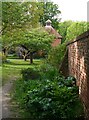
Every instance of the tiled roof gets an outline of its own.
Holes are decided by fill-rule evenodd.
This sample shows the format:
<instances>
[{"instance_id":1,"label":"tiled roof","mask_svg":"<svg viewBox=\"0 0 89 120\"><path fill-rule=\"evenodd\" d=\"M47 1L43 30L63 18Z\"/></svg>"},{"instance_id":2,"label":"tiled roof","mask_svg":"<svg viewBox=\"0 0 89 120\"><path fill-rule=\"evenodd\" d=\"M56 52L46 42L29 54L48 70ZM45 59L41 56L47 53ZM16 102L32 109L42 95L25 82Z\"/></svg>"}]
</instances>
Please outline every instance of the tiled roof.
<instances>
[{"instance_id":1,"label":"tiled roof","mask_svg":"<svg viewBox=\"0 0 89 120\"><path fill-rule=\"evenodd\" d=\"M54 34L56 38L62 38L62 37L50 24L49 26L47 25L46 24L45 28L50 34Z\"/></svg>"}]
</instances>

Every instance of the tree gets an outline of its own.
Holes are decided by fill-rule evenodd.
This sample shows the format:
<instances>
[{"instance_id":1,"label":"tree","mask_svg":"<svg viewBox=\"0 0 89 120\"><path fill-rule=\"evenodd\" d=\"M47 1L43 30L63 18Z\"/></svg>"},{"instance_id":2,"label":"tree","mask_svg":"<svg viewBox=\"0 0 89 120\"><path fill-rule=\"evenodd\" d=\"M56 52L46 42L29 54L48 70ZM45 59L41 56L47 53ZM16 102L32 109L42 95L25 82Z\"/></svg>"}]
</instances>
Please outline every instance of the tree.
<instances>
[{"instance_id":1,"label":"tree","mask_svg":"<svg viewBox=\"0 0 89 120\"><path fill-rule=\"evenodd\" d=\"M19 33L18 31L18 36L16 37L15 35L13 39L14 39L12 43L12 45L18 46L16 45L18 45L25 49L26 50L25 54L23 51L22 54L24 55L24 59L26 59L27 56L30 56L30 61L31 65L33 62L33 57L34 53L35 53L40 50L42 50L44 52L48 52L50 50L51 44L53 40L54 36L53 35L49 35L43 28L35 28L37 29L33 29L30 31L24 31Z\"/></svg>"},{"instance_id":2,"label":"tree","mask_svg":"<svg viewBox=\"0 0 89 120\"><path fill-rule=\"evenodd\" d=\"M20 28L28 28L29 25L30 29L32 27L38 27L39 17L39 15L43 14L42 13L42 9L40 9L42 8L38 9L38 3L36 2L2 2L2 26L3 24L2 29L3 27L2 32L5 32L2 34L4 34L8 31L12 31L13 29Z\"/></svg>"},{"instance_id":3,"label":"tree","mask_svg":"<svg viewBox=\"0 0 89 120\"><path fill-rule=\"evenodd\" d=\"M26 31L32 29L30 28L35 28L39 26L39 18L42 13L42 9L40 9L42 8L38 9L38 3L36 2L2 2L2 30L1 30L3 42L2 46L4 54L6 54L7 51L10 47L15 35L17 36L18 35L19 37L20 31Z\"/></svg>"},{"instance_id":4,"label":"tree","mask_svg":"<svg viewBox=\"0 0 89 120\"><path fill-rule=\"evenodd\" d=\"M61 12L58 8L58 5L53 3L54 2L41 2L40 5L41 3L40 7L41 5L43 9L43 13L44 14L40 15L40 21L43 26L45 26L45 23L49 18L52 22L52 24L55 29L58 29L58 25L60 20L59 16Z\"/></svg>"},{"instance_id":5,"label":"tree","mask_svg":"<svg viewBox=\"0 0 89 120\"><path fill-rule=\"evenodd\" d=\"M63 38L62 39L62 43L66 40L67 30L69 27L73 22L74 21L69 20L71 21L67 21L61 22L60 21L58 31L62 36Z\"/></svg>"},{"instance_id":6,"label":"tree","mask_svg":"<svg viewBox=\"0 0 89 120\"><path fill-rule=\"evenodd\" d=\"M75 39L75 38L89 29L89 23L87 22L73 22L68 28L67 30L66 41L69 41Z\"/></svg>"}]
</instances>

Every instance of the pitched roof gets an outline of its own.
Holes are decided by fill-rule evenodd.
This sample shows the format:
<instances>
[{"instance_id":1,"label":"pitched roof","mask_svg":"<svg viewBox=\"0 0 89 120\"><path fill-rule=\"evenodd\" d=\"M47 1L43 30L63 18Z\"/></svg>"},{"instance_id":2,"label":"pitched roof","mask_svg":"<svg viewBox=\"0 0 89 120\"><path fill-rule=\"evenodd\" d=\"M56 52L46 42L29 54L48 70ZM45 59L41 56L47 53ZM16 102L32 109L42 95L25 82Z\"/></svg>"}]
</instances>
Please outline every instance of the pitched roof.
<instances>
[{"instance_id":1,"label":"pitched roof","mask_svg":"<svg viewBox=\"0 0 89 120\"><path fill-rule=\"evenodd\" d=\"M46 25L45 27L46 31L47 31L51 34L55 34L53 35L57 38L60 38L61 40L62 36L50 25Z\"/></svg>"},{"instance_id":2,"label":"pitched roof","mask_svg":"<svg viewBox=\"0 0 89 120\"><path fill-rule=\"evenodd\" d=\"M61 39L62 37L51 25L52 22L48 19L46 22L46 27L45 25L46 32L47 30L50 34L54 34L54 35L57 39Z\"/></svg>"}]
</instances>

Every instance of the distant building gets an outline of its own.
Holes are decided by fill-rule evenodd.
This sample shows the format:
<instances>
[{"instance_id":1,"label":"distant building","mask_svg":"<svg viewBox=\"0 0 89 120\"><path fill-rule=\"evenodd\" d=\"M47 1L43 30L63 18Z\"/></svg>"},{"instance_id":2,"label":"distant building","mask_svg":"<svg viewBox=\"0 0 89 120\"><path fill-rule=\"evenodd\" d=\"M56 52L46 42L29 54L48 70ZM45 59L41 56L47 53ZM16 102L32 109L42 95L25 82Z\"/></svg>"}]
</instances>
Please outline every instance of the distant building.
<instances>
[{"instance_id":1,"label":"distant building","mask_svg":"<svg viewBox=\"0 0 89 120\"><path fill-rule=\"evenodd\" d=\"M62 37L51 25L52 22L49 20L46 21L46 25L45 28L47 32L48 30L49 34L54 34L55 38L52 44L53 48L54 47L60 44L61 44Z\"/></svg>"}]
</instances>

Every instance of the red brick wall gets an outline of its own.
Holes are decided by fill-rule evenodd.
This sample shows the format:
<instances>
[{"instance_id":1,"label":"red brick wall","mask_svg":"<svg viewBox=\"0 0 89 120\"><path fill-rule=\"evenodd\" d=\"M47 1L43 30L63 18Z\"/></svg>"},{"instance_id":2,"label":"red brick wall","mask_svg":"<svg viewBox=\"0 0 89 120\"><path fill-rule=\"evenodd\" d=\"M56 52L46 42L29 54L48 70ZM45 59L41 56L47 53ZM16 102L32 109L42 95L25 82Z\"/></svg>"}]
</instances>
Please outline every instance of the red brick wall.
<instances>
[{"instance_id":1,"label":"red brick wall","mask_svg":"<svg viewBox=\"0 0 89 120\"><path fill-rule=\"evenodd\" d=\"M69 75L73 76L75 77L77 81L77 85L79 86L79 93L82 100L84 104L85 112L86 110L86 115L88 118L87 120L89 120L89 35L89 31L86 32L79 36L73 41L69 43L68 42L67 48L68 46L68 67Z\"/></svg>"}]
</instances>

